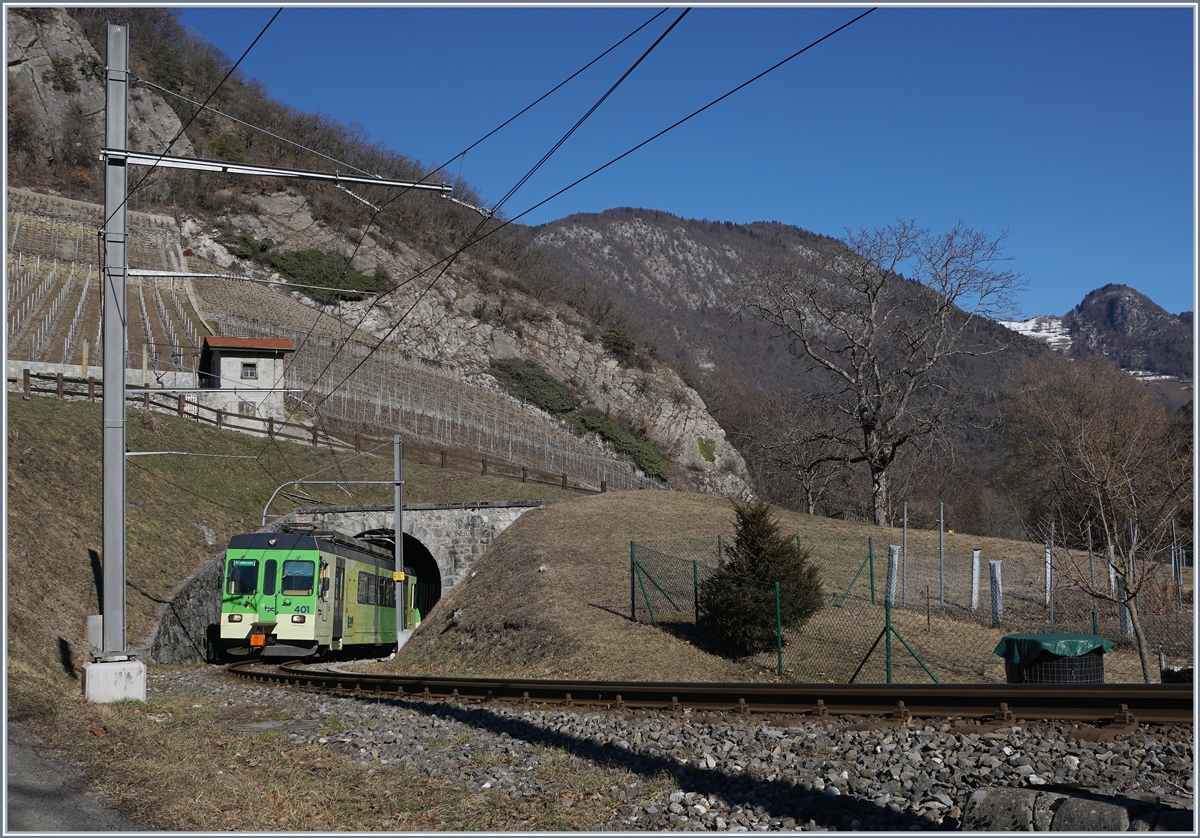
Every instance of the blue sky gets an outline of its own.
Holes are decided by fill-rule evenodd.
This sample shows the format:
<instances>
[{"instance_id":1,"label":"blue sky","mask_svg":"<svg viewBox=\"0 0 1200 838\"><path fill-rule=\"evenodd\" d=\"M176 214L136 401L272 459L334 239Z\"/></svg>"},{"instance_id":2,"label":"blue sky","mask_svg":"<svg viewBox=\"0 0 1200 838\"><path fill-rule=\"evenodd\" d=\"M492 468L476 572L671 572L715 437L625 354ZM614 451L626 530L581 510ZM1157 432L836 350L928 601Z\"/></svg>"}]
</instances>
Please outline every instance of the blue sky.
<instances>
[{"instance_id":1,"label":"blue sky","mask_svg":"<svg viewBox=\"0 0 1200 838\"><path fill-rule=\"evenodd\" d=\"M660 209L686 217L739 222L774 220L833 235L906 217L940 230L959 220L991 232L1008 231L1007 249L1030 284L1020 303L1025 314L1064 314L1090 290L1111 282L1132 285L1173 313L1192 309L1195 283L1194 18L1192 8L883 8L702 115L522 219L536 225L574 213L626 206ZM363 126L371 139L425 163L444 163L637 27L661 8L286 8L240 67L280 102ZM513 216L852 18L866 8L695 8L502 210ZM498 201L683 10L674 7L594 68L465 157L461 175L489 202ZM236 61L275 10L267 7L180 9L181 20Z\"/></svg>"}]
</instances>

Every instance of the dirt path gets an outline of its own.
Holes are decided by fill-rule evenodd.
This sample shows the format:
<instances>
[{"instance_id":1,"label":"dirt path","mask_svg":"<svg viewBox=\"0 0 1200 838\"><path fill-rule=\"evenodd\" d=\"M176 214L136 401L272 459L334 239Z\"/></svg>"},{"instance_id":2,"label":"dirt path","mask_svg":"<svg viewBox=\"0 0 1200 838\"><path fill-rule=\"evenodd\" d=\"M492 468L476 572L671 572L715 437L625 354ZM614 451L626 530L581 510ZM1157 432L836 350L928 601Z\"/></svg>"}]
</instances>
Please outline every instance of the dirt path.
<instances>
[{"instance_id":1,"label":"dirt path","mask_svg":"<svg viewBox=\"0 0 1200 838\"><path fill-rule=\"evenodd\" d=\"M95 796L80 790L85 780L79 771L43 747L40 742L23 724L9 720L7 730L7 774L5 832L57 832L146 831L147 827L129 820L107 806Z\"/></svg>"}]
</instances>

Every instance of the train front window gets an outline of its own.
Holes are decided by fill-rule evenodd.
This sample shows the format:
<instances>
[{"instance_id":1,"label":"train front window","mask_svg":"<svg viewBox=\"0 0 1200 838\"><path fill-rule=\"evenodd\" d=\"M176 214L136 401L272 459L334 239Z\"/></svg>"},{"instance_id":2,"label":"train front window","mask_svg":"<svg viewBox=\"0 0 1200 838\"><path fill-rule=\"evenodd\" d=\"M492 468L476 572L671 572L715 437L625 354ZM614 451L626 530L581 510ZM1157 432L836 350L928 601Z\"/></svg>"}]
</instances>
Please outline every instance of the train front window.
<instances>
[{"instance_id":1,"label":"train front window","mask_svg":"<svg viewBox=\"0 0 1200 838\"><path fill-rule=\"evenodd\" d=\"M238 596L252 594L257 590L258 574L258 560L240 559L230 560L227 576L226 595Z\"/></svg>"},{"instance_id":2,"label":"train front window","mask_svg":"<svg viewBox=\"0 0 1200 838\"><path fill-rule=\"evenodd\" d=\"M307 596L313 593L315 570L315 565L313 561L301 560L284 560L283 566L281 591L283 595Z\"/></svg>"}]
</instances>

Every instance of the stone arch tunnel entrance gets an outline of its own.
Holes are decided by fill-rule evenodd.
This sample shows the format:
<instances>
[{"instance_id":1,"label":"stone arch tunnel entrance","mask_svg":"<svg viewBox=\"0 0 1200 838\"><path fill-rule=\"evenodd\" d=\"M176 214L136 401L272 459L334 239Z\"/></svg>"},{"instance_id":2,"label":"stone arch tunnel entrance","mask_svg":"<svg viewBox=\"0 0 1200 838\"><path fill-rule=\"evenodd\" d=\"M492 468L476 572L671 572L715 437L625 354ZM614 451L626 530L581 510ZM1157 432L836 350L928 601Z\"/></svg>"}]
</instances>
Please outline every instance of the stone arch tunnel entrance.
<instances>
[{"instance_id":1,"label":"stone arch tunnel entrance","mask_svg":"<svg viewBox=\"0 0 1200 838\"><path fill-rule=\"evenodd\" d=\"M523 514L554 501L536 500L510 500L406 505L404 511L404 541L405 563L418 578L418 607L424 620L444 592L469 578L474 564L499 535ZM148 643L150 659L158 663L177 664L203 660L206 633L221 609L219 578L223 572L223 563L217 559L200 567L158 614L158 625ZM391 550L393 539L394 506L374 506L299 508L270 524L264 531L279 532L290 525L353 534Z\"/></svg>"},{"instance_id":2,"label":"stone arch tunnel entrance","mask_svg":"<svg viewBox=\"0 0 1200 838\"><path fill-rule=\"evenodd\" d=\"M441 571L432 553L419 539L408 533L403 534L403 563L417 579L417 588L415 594L415 605L423 620L442 595ZM392 549L394 542L394 528L378 528L360 533L354 537Z\"/></svg>"}]
</instances>

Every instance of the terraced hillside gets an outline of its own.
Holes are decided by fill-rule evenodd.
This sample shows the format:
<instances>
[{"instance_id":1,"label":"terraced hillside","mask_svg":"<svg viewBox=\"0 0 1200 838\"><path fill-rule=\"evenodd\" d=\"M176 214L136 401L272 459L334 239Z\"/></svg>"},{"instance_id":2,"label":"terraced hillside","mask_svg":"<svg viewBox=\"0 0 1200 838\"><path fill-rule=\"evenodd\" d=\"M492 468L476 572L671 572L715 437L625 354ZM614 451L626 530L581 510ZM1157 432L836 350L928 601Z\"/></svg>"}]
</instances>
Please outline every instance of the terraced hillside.
<instances>
[{"instance_id":1,"label":"terraced hillside","mask_svg":"<svg viewBox=\"0 0 1200 838\"><path fill-rule=\"evenodd\" d=\"M9 251L6 256L7 335L11 359L67 364L83 364L86 344L88 365L100 364L101 289L98 251L103 209L95 205L11 188L7 220ZM131 277L127 289L128 339L131 361L145 354L151 371L192 370L205 328L186 284L174 278ZM130 212L129 265L134 269L179 272L188 268L174 220L160 216Z\"/></svg>"},{"instance_id":2,"label":"terraced hillside","mask_svg":"<svg viewBox=\"0 0 1200 838\"><path fill-rule=\"evenodd\" d=\"M660 484L615 454L596 438L580 439L567 423L509 396L490 376L466 373L460 366L427 360L387 346L376 352L377 338L274 286L257 285L232 279L133 275L127 283L127 342L130 368L145 365L151 385L157 372L194 371L205 334L290 336L298 348L285 385L303 394L290 405L302 417L312 418L319 403L324 420L383 436L399 430L432 444L465 449L555 474L568 473L578 481L611 488L660 488ZM101 287L97 245L103 210L99 206L14 188L10 193L7 225L10 247L6 258L9 360L76 365L82 377L85 361L94 376L101 364ZM130 211L130 269L202 274L238 274L240 265L223 267L188 250L173 218Z\"/></svg>"}]
</instances>

